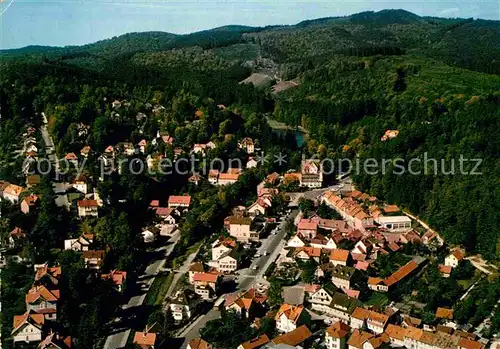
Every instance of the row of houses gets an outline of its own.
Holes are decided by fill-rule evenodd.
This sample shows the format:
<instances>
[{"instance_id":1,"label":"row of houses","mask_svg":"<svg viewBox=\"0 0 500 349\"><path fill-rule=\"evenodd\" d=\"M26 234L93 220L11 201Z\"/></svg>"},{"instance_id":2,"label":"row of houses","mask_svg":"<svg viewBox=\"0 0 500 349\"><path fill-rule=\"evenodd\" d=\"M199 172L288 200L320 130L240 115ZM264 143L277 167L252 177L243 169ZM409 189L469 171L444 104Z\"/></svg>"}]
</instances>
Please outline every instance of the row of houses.
<instances>
[{"instance_id":1,"label":"row of houses","mask_svg":"<svg viewBox=\"0 0 500 349\"><path fill-rule=\"evenodd\" d=\"M25 295L26 311L23 315L15 315L13 319L13 327L11 333L14 343L22 342L29 343L39 343L38 348L70 348L72 343L71 337L66 336L62 336L54 332L55 327L54 322L57 318L58 306L61 296L59 288L62 274L61 267L50 267L46 264L42 265L35 265L35 274L32 286Z\"/></svg>"}]
</instances>

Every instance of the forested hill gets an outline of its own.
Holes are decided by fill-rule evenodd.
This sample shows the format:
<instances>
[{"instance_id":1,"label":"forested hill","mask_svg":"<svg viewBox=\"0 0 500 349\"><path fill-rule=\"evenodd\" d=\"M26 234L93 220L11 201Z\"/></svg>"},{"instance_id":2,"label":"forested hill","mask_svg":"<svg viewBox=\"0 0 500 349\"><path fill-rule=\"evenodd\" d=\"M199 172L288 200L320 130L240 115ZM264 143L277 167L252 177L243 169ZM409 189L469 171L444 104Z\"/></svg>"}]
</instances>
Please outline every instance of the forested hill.
<instances>
[{"instance_id":1,"label":"forested hill","mask_svg":"<svg viewBox=\"0 0 500 349\"><path fill-rule=\"evenodd\" d=\"M359 189L401 206L420 216L441 232L449 243L465 245L469 251L482 253L487 259L500 259L500 138L496 133L500 124L500 21L423 17L401 10L387 10L305 21L296 25L259 28L231 26L185 35L154 32L129 34L85 46L58 48L36 47L4 51L0 55L0 98L2 114L0 133L0 163L11 164L12 141L27 124L41 122L34 116L44 110L49 116L58 154L79 151L84 143L71 144L80 122L90 126L91 133L85 141L98 151L117 141L138 141L143 137L153 138L158 131L167 132L186 144L207 142L207 129L216 127L218 104L223 104L232 112L244 119L248 129L255 129L254 135L264 134L257 121L269 116L292 126L304 126L310 133L302 150L307 154L336 159L342 158L411 159L426 156L446 160L446 170L450 170L451 158L483 159L480 176L434 174L430 171L417 175L395 175L391 173L354 176ZM135 115L146 110L146 104L165 106L165 112L143 126L143 134L138 133ZM267 85L257 88L239 82L250 77L253 72L267 77ZM115 99L131 101L131 108L114 115L107 102ZM279 79L293 80L283 92L275 93L268 87ZM16 180L16 168L1 166L0 179ZM228 129L237 134L236 121L217 130L221 143ZM380 138L389 128L400 131L397 138L384 142ZM200 125L192 122L195 110L202 110L207 116ZM299 152L294 152L298 156L290 161L290 168L300 163Z\"/></svg>"},{"instance_id":2,"label":"forested hill","mask_svg":"<svg viewBox=\"0 0 500 349\"><path fill-rule=\"evenodd\" d=\"M72 60L86 56L86 63L108 57L112 57L140 52L155 52L185 47L198 46L204 49L228 46L238 43L258 42L262 48L262 55L278 62L298 62L305 60L311 64L321 62L333 54L352 54L363 55L391 50L398 52L403 51L440 60L448 64L488 73L500 73L500 22L468 19L448 19L432 17L421 17L405 10L384 10L377 12L368 11L344 17L332 17L305 21L292 26L272 26L261 28L233 25L182 35L160 32L131 33L87 45L66 47L52 47L32 46L20 49L0 51L0 57L5 58L23 56L60 58Z\"/></svg>"}]
</instances>

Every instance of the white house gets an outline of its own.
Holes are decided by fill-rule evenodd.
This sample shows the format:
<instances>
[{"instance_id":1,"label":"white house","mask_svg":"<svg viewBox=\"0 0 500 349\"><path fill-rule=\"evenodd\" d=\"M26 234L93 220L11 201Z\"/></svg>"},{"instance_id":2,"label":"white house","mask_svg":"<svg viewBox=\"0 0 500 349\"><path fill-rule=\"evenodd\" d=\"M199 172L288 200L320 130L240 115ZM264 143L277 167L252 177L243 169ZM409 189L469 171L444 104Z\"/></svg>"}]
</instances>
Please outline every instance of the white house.
<instances>
[{"instance_id":1,"label":"white house","mask_svg":"<svg viewBox=\"0 0 500 349\"><path fill-rule=\"evenodd\" d=\"M344 323L338 321L333 324L326 329L325 336L325 347L328 349L346 349L347 339L350 332L350 327Z\"/></svg>"},{"instance_id":2,"label":"white house","mask_svg":"<svg viewBox=\"0 0 500 349\"><path fill-rule=\"evenodd\" d=\"M464 256L463 252L459 250L455 250L446 257L445 258L445 266L449 266L453 268L454 268L458 267L459 263L463 260Z\"/></svg>"},{"instance_id":3,"label":"white house","mask_svg":"<svg viewBox=\"0 0 500 349\"><path fill-rule=\"evenodd\" d=\"M9 184L4 188L3 193L3 198L13 204L18 203L20 198L20 195L24 192L24 188L14 184Z\"/></svg>"},{"instance_id":4,"label":"white house","mask_svg":"<svg viewBox=\"0 0 500 349\"><path fill-rule=\"evenodd\" d=\"M82 234L79 238L71 239L66 239L64 242L64 248L65 250L82 251L88 251L90 247L93 242L94 236L93 234Z\"/></svg>"},{"instance_id":5,"label":"white house","mask_svg":"<svg viewBox=\"0 0 500 349\"><path fill-rule=\"evenodd\" d=\"M278 331L287 333L293 331L298 327L302 325L307 325L310 321L310 314L306 311L302 305L296 306L285 303L282 304L275 317L276 324L276 328Z\"/></svg>"},{"instance_id":6,"label":"white house","mask_svg":"<svg viewBox=\"0 0 500 349\"><path fill-rule=\"evenodd\" d=\"M179 292L171 301L169 306L172 313L173 317L176 322L183 322L191 319L195 312L198 306L201 302L201 297L193 291L189 289L185 289Z\"/></svg>"},{"instance_id":7,"label":"white house","mask_svg":"<svg viewBox=\"0 0 500 349\"><path fill-rule=\"evenodd\" d=\"M305 240L298 235L296 235L294 236L288 240L287 245L288 247L292 247L297 248L303 247L306 245Z\"/></svg>"},{"instance_id":8,"label":"white house","mask_svg":"<svg viewBox=\"0 0 500 349\"><path fill-rule=\"evenodd\" d=\"M81 218L90 216L97 217L98 215L98 208L99 206L97 200L79 200L77 203L78 212L78 216Z\"/></svg>"},{"instance_id":9,"label":"white house","mask_svg":"<svg viewBox=\"0 0 500 349\"><path fill-rule=\"evenodd\" d=\"M72 183L72 187L76 190L84 194L87 194L88 192L88 182L87 178L84 175L80 175L74 179Z\"/></svg>"},{"instance_id":10,"label":"white house","mask_svg":"<svg viewBox=\"0 0 500 349\"><path fill-rule=\"evenodd\" d=\"M14 316L13 323L13 328L11 333L14 342L28 342L26 343L38 342L42 340L42 328L45 323L45 319L43 314L30 313L28 312L23 315L18 315Z\"/></svg>"}]
</instances>

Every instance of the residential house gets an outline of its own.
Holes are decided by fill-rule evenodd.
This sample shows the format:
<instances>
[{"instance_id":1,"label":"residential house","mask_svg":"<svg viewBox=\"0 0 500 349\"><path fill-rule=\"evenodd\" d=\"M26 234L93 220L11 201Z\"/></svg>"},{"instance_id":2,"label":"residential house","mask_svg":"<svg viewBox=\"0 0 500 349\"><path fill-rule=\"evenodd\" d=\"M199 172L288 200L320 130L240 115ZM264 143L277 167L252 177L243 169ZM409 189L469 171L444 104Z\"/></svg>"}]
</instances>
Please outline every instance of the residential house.
<instances>
[{"instance_id":1,"label":"residential house","mask_svg":"<svg viewBox=\"0 0 500 349\"><path fill-rule=\"evenodd\" d=\"M309 314L302 305L296 306L285 303L281 305L275 317L276 325L277 330L281 332L289 332L293 331L302 325L309 324L310 320L310 316Z\"/></svg>"},{"instance_id":2,"label":"residential house","mask_svg":"<svg viewBox=\"0 0 500 349\"><path fill-rule=\"evenodd\" d=\"M37 349L70 349L72 346L72 338L69 336L63 336L56 333L51 330L49 334L45 337L41 343L39 344Z\"/></svg>"},{"instance_id":3,"label":"residential house","mask_svg":"<svg viewBox=\"0 0 500 349\"><path fill-rule=\"evenodd\" d=\"M294 235L293 237L289 239L287 243L287 247L300 248L306 246L306 244L305 239L304 239L298 235Z\"/></svg>"},{"instance_id":4,"label":"residential house","mask_svg":"<svg viewBox=\"0 0 500 349\"><path fill-rule=\"evenodd\" d=\"M213 349L213 346L201 338L198 338L190 340L187 346L187 349Z\"/></svg>"},{"instance_id":5,"label":"residential house","mask_svg":"<svg viewBox=\"0 0 500 349\"><path fill-rule=\"evenodd\" d=\"M93 242L94 238L94 234L82 234L79 238L73 239L66 239L64 242L64 249L67 250L80 251L78 252L84 251L88 251Z\"/></svg>"},{"instance_id":6,"label":"residential house","mask_svg":"<svg viewBox=\"0 0 500 349\"><path fill-rule=\"evenodd\" d=\"M228 252L237 247L237 242L233 239L229 237L227 237L221 236L221 237L212 243L212 260L217 260L223 255Z\"/></svg>"},{"instance_id":7,"label":"residential house","mask_svg":"<svg viewBox=\"0 0 500 349\"><path fill-rule=\"evenodd\" d=\"M436 311L435 317L438 319L447 320L452 320L453 318L453 310L448 308L440 307L438 307Z\"/></svg>"},{"instance_id":8,"label":"residential house","mask_svg":"<svg viewBox=\"0 0 500 349\"><path fill-rule=\"evenodd\" d=\"M460 349L485 349L485 345L484 344L477 341L473 340L469 338L461 338L458 343L457 348ZM492 346L491 347L492 349L496 349ZM497 343L497 347L498 349L498 345Z\"/></svg>"},{"instance_id":9,"label":"residential house","mask_svg":"<svg viewBox=\"0 0 500 349\"><path fill-rule=\"evenodd\" d=\"M217 184L220 185L228 185L236 183L238 181L240 174L241 173L219 173Z\"/></svg>"},{"instance_id":10,"label":"residential house","mask_svg":"<svg viewBox=\"0 0 500 349\"><path fill-rule=\"evenodd\" d=\"M399 135L399 130L386 130L384 134L381 138L381 141L386 141L395 138Z\"/></svg>"},{"instance_id":11,"label":"residential house","mask_svg":"<svg viewBox=\"0 0 500 349\"><path fill-rule=\"evenodd\" d=\"M58 289L54 289L50 290L43 285L38 285L32 287L27 293L25 297L26 305L28 312L33 312L43 314L46 320L55 320L57 316L57 303L60 298L60 292Z\"/></svg>"},{"instance_id":12,"label":"residential house","mask_svg":"<svg viewBox=\"0 0 500 349\"><path fill-rule=\"evenodd\" d=\"M26 178L26 187L28 188L32 188L35 186L40 184L41 183L41 179L40 175L36 174L34 175L28 175Z\"/></svg>"},{"instance_id":13,"label":"residential house","mask_svg":"<svg viewBox=\"0 0 500 349\"><path fill-rule=\"evenodd\" d=\"M229 220L229 234L234 237L239 241L247 242L252 241L257 241L259 238L259 233L252 230L252 219L248 217L231 216Z\"/></svg>"},{"instance_id":14,"label":"residential house","mask_svg":"<svg viewBox=\"0 0 500 349\"><path fill-rule=\"evenodd\" d=\"M298 222L297 227L297 234L307 239L312 239L316 236L318 228L318 223L317 221L313 221L310 219L302 219Z\"/></svg>"},{"instance_id":15,"label":"residential house","mask_svg":"<svg viewBox=\"0 0 500 349\"><path fill-rule=\"evenodd\" d=\"M335 266L339 265L343 266L347 266L348 263L350 259L350 255L349 251L341 249L333 249L330 255L329 261Z\"/></svg>"},{"instance_id":16,"label":"residential house","mask_svg":"<svg viewBox=\"0 0 500 349\"><path fill-rule=\"evenodd\" d=\"M163 221L164 222L169 225L175 226L176 224L179 213L176 209L167 207L155 207L153 208L155 212Z\"/></svg>"},{"instance_id":17,"label":"residential house","mask_svg":"<svg viewBox=\"0 0 500 349\"><path fill-rule=\"evenodd\" d=\"M89 189L88 183L88 179L83 175L78 175L72 182L72 187L78 191L84 194L87 194Z\"/></svg>"},{"instance_id":18,"label":"residential house","mask_svg":"<svg viewBox=\"0 0 500 349\"><path fill-rule=\"evenodd\" d=\"M324 342L326 349L346 349L347 342L347 338L350 332L350 327L341 321L337 321L326 329L325 336L325 342Z\"/></svg>"},{"instance_id":19,"label":"residential house","mask_svg":"<svg viewBox=\"0 0 500 349\"><path fill-rule=\"evenodd\" d=\"M202 178L198 173L194 173L191 177L188 178L188 182L192 183L196 185L200 184L199 183L202 179Z\"/></svg>"},{"instance_id":20,"label":"residential house","mask_svg":"<svg viewBox=\"0 0 500 349\"><path fill-rule=\"evenodd\" d=\"M98 217L98 208L99 206L97 200L78 200L77 205L78 211L78 215L80 218L92 216L90 217Z\"/></svg>"},{"instance_id":21,"label":"residential house","mask_svg":"<svg viewBox=\"0 0 500 349\"><path fill-rule=\"evenodd\" d=\"M91 270L98 271L99 271L103 262L105 255L105 251L103 250L89 250L87 251L83 251L82 254L86 267Z\"/></svg>"},{"instance_id":22,"label":"residential house","mask_svg":"<svg viewBox=\"0 0 500 349\"><path fill-rule=\"evenodd\" d=\"M39 198L36 194L31 194L27 196L22 199L20 207L22 213L27 214L28 214L37 206L39 202Z\"/></svg>"},{"instance_id":23,"label":"residential house","mask_svg":"<svg viewBox=\"0 0 500 349\"><path fill-rule=\"evenodd\" d=\"M64 158L67 161L72 164L76 166L78 163L78 158L75 153L71 152L72 153L67 153Z\"/></svg>"},{"instance_id":24,"label":"residential house","mask_svg":"<svg viewBox=\"0 0 500 349\"><path fill-rule=\"evenodd\" d=\"M447 266L442 264L439 265L439 269L441 276L442 276L446 278L450 277L452 272L452 268L451 266Z\"/></svg>"},{"instance_id":25,"label":"residential house","mask_svg":"<svg viewBox=\"0 0 500 349\"><path fill-rule=\"evenodd\" d=\"M431 230L427 230L422 237L422 243L427 246L435 246L440 247L444 245L444 240L435 232Z\"/></svg>"},{"instance_id":26,"label":"residential house","mask_svg":"<svg viewBox=\"0 0 500 349\"><path fill-rule=\"evenodd\" d=\"M123 293L126 288L127 276L127 272L115 269L108 274L102 274L101 277L104 280L110 280L112 281L114 286L118 292Z\"/></svg>"},{"instance_id":27,"label":"residential house","mask_svg":"<svg viewBox=\"0 0 500 349\"><path fill-rule=\"evenodd\" d=\"M270 341L269 337L265 334L262 335L257 337L243 343L238 346L237 349L258 349L270 342Z\"/></svg>"},{"instance_id":28,"label":"residential house","mask_svg":"<svg viewBox=\"0 0 500 349\"><path fill-rule=\"evenodd\" d=\"M91 150L90 146L87 145L83 147L80 152L80 155L86 158L87 158L89 154L91 151Z\"/></svg>"},{"instance_id":29,"label":"residential house","mask_svg":"<svg viewBox=\"0 0 500 349\"><path fill-rule=\"evenodd\" d=\"M144 228L141 233L144 242L149 244L150 243L154 242L156 238L160 231L160 229L155 226L149 226L151 227Z\"/></svg>"},{"instance_id":30,"label":"residential house","mask_svg":"<svg viewBox=\"0 0 500 349\"><path fill-rule=\"evenodd\" d=\"M209 170L208 179L209 183L213 185L217 185L220 173L220 171L214 169L210 169L212 170Z\"/></svg>"},{"instance_id":31,"label":"residential house","mask_svg":"<svg viewBox=\"0 0 500 349\"><path fill-rule=\"evenodd\" d=\"M42 340L42 331L45 324L45 318L43 314L40 314L27 312L22 315L15 315L13 319L13 328L11 334L14 343L19 342L24 342L28 343L39 342Z\"/></svg>"},{"instance_id":32,"label":"residential house","mask_svg":"<svg viewBox=\"0 0 500 349\"><path fill-rule=\"evenodd\" d=\"M222 255L218 258L214 264L215 269L222 273L230 273L236 271L238 268L238 266L241 256L235 247Z\"/></svg>"},{"instance_id":33,"label":"residential house","mask_svg":"<svg viewBox=\"0 0 500 349\"><path fill-rule=\"evenodd\" d=\"M343 293L337 292L333 294L333 298L329 306L325 308L325 315L337 321L340 321L346 324L349 324L351 315L356 307L358 307L361 303L355 298L349 296Z\"/></svg>"},{"instance_id":34,"label":"residential house","mask_svg":"<svg viewBox=\"0 0 500 349\"><path fill-rule=\"evenodd\" d=\"M148 328L143 332L135 332L134 336L133 341L132 343L142 349L154 349L156 345L157 338L157 334L153 332L149 332Z\"/></svg>"},{"instance_id":35,"label":"residential house","mask_svg":"<svg viewBox=\"0 0 500 349\"><path fill-rule=\"evenodd\" d=\"M272 343L279 345L286 345L290 347L305 347L305 343L312 337L312 334L308 327L304 324L273 339Z\"/></svg>"},{"instance_id":36,"label":"residential house","mask_svg":"<svg viewBox=\"0 0 500 349\"><path fill-rule=\"evenodd\" d=\"M332 277L331 278L332 283L338 288L343 290L347 290L351 289L354 282L358 274L357 270L353 267L349 267L341 265L335 265L330 271Z\"/></svg>"},{"instance_id":37,"label":"residential house","mask_svg":"<svg viewBox=\"0 0 500 349\"><path fill-rule=\"evenodd\" d=\"M244 150L248 153L246 154L253 154L255 150L254 143L252 139L248 137L246 137L238 144L239 148Z\"/></svg>"},{"instance_id":38,"label":"residential house","mask_svg":"<svg viewBox=\"0 0 500 349\"><path fill-rule=\"evenodd\" d=\"M61 271L62 273L61 267L48 267L48 264L41 265L37 265L35 268L34 286L43 285L50 289L57 288L61 277Z\"/></svg>"},{"instance_id":39,"label":"residential house","mask_svg":"<svg viewBox=\"0 0 500 349\"><path fill-rule=\"evenodd\" d=\"M262 295L258 294L254 287L247 291L238 295L230 295L226 297L224 306L226 311L233 310L237 313L248 318L253 318L255 313L267 300L267 296Z\"/></svg>"},{"instance_id":40,"label":"residential house","mask_svg":"<svg viewBox=\"0 0 500 349\"><path fill-rule=\"evenodd\" d=\"M200 295L204 299L208 299L212 298L212 296L218 292L220 284L222 280L222 274L215 272L205 272L203 273L198 273L194 274L193 279L193 284L195 287L195 292Z\"/></svg>"},{"instance_id":41,"label":"residential house","mask_svg":"<svg viewBox=\"0 0 500 349\"><path fill-rule=\"evenodd\" d=\"M189 195L175 196L173 195L168 197L168 207L177 209L178 208L182 210L188 210L190 206L191 201L191 197Z\"/></svg>"},{"instance_id":42,"label":"residential house","mask_svg":"<svg viewBox=\"0 0 500 349\"><path fill-rule=\"evenodd\" d=\"M257 167L259 163L258 162L255 158L251 157L250 157L247 162L246 164L246 168L248 169L255 168Z\"/></svg>"},{"instance_id":43,"label":"residential house","mask_svg":"<svg viewBox=\"0 0 500 349\"><path fill-rule=\"evenodd\" d=\"M24 188L14 184L8 184L3 190L3 198L13 204L15 204L19 202L20 196L25 190Z\"/></svg>"},{"instance_id":44,"label":"residential house","mask_svg":"<svg viewBox=\"0 0 500 349\"><path fill-rule=\"evenodd\" d=\"M23 246L27 239L27 236L25 231L18 227L15 227L9 234L9 248L14 249L12 248L17 248Z\"/></svg>"},{"instance_id":45,"label":"residential house","mask_svg":"<svg viewBox=\"0 0 500 349\"><path fill-rule=\"evenodd\" d=\"M205 273L205 268L202 262L195 262L190 265L188 272L189 283L192 284L194 284L194 275L200 273Z\"/></svg>"},{"instance_id":46,"label":"residential house","mask_svg":"<svg viewBox=\"0 0 500 349\"><path fill-rule=\"evenodd\" d=\"M350 324L351 328L356 329L368 329L373 332L379 334L383 333L387 324L389 319L388 315L369 310L359 307L357 307L351 315L351 319Z\"/></svg>"},{"instance_id":47,"label":"residential house","mask_svg":"<svg viewBox=\"0 0 500 349\"><path fill-rule=\"evenodd\" d=\"M404 341L404 337L406 332L406 329L400 326L395 325L391 324L388 324L384 332L385 333L389 336L392 346L399 347L403 347L405 343Z\"/></svg>"},{"instance_id":48,"label":"residential house","mask_svg":"<svg viewBox=\"0 0 500 349\"><path fill-rule=\"evenodd\" d=\"M299 259L304 261L307 260L313 260L318 263L319 263L321 254L321 249L316 248L309 246L304 246L306 247L302 247L296 248L293 254L296 259Z\"/></svg>"},{"instance_id":49,"label":"residential house","mask_svg":"<svg viewBox=\"0 0 500 349\"><path fill-rule=\"evenodd\" d=\"M305 186L311 188L319 188L322 186L323 178L323 170L322 163L318 160L303 160L301 166L300 186Z\"/></svg>"},{"instance_id":50,"label":"residential house","mask_svg":"<svg viewBox=\"0 0 500 349\"><path fill-rule=\"evenodd\" d=\"M310 293L307 299L310 304L312 309L315 310L326 313L329 311L330 304L332 303L335 292L331 287L323 286L314 292Z\"/></svg>"},{"instance_id":51,"label":"residential house","mask_svg":"<svg viewBox=\"0 0 500 349\"><path fill-rule=\"evenodd\" d=\"M145 154L146 152L146 148L148 144L146 140L144 139L143 139L136 145L138 145L140 153Z\"/></svg>"},{"instance_id":52,"label":"residential house","mask_svg":"<svg viewBox=\"0 0 500 349\"><path fill-rule=\"evenodd\" d=\"M196 312L202 300L200 296L192 290L188 288L178 292L174 298L170 300L169 306L173 316L174 320L179 323L191 319Z\"/></svg>"},{"instance_id":53,"label":"residential house","mask_svg":"<svg viewBox=\"0 0 500 349\"><path fill-rule=\"evenodd\" d=\"M445 266L449 266L453 268L454 268L458 267L459 263L464 259L464 255L463 252L457 249L455 250L447 256L445 258Z\"/></svg>"},{"instance_id":54,"label":"residential house","mask_svg":"<svg viewBox=\"0 0 500 349\"><path fill-rule=\"evenodd\" d=\"M258 198L255 203L248 207L247 212L252 215L254 216L261 215L265 215L267 209L272 206L272 204L271 199L267 198Z\"/></svg>"}]
</instances>

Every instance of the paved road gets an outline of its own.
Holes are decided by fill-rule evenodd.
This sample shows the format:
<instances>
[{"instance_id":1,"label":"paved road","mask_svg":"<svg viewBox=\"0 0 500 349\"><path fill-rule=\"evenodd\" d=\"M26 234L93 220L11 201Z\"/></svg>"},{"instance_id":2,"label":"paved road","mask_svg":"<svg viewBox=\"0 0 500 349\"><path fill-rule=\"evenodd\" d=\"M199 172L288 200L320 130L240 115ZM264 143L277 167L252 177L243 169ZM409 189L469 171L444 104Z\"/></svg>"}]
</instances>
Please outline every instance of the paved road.
<instances>
[{"instance_id":1,"label":"paved road","mask_svg":"<svg viewBox=\"0 0 500 349\"><path fill-rule=\"evenodd\" d=\"M188 256L181 267L176 271L173 273L175 273L172 281L166 294L166 297L170 297L178 282L182 276L183 275L189 271L189 268L198 253L199 249L199 247L196 251Z\"/></svg>"},{"instance_id":2,"label":"paved road","mask_svg":"<svg viewBox=\"0 0 500 349\"><path fill-rule=\"evenodd\" d=\"M267 239L263 240L262 245L257 252L263 256L253 260L249 268L240 270L238 278L239 281L238 290L245 290L252 287L255 283L267 283L263 277L266 271L269 267L277 258L280 252L285 245L285 239L286 232L284 228L285 223L289 219L293 220L299 212L299 210L295 209L288 216L283 217L277 228L277 235L270 235ZM262 255L266 252L268 252L267 256ZM257 265L257 270L253 269Z\"/></svg>"},{"instance_id":3,"label":"paved road","mask_svg":"<svg viewBox=\"0 0 500 349\"><path fill-rule=\"evenodd\" d=\"M57 178L57 174L59 170L59 165L55 152L55 148L53 140L48 131L47 128L48 121L46 116L44 112L42 112L43 125L42 125L40 130L41 130L42 137L44 141L46 150L46 153L52 165L54 166L56 174L56 178Z\"/></svg>"},{"instance_id":4,"label":"paved road","mask_svg":"<svg viewBox=\"0 0 500 349\"><path fill-rule=\"evenodd\" d=\"M165 264L166 260L173 250L180 237L180 233L178 231L173 234L169 242L173 243L160 248L156 251L165 251L165 256L163 259L157 260L150 264L146 269L143 275L141 275L138 279L144 281L139 281L138 284L145 285L145 290L149 290L150 286L154 281L156 275ZM124 347L127 343L131 330L130 328L126 328L118 330L119 331L108 336L103 349L115 349ZM130 298L127 304L122 305L121 309L125 310L143 305L147 292Z\"/></svg>"}]
</instances>

